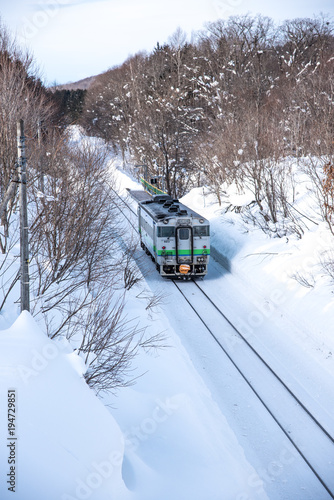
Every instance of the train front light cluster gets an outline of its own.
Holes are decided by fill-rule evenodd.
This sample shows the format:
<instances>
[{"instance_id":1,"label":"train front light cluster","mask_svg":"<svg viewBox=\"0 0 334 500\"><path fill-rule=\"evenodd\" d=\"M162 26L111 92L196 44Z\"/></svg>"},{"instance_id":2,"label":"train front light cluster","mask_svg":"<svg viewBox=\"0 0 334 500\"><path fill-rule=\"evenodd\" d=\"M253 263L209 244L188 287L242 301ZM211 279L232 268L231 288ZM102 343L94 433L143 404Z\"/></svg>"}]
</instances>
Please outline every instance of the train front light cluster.
<instances>
[{"instance_id":1,"label":"train front light cluster","mask_svg":"<svg viewBox=\"0 0 334 500\"><path fill-rule=\"evenodd\" d=\"M206 257L197 257L197 262L205 262L206 261Z\"/></svg>"}]
</instances>

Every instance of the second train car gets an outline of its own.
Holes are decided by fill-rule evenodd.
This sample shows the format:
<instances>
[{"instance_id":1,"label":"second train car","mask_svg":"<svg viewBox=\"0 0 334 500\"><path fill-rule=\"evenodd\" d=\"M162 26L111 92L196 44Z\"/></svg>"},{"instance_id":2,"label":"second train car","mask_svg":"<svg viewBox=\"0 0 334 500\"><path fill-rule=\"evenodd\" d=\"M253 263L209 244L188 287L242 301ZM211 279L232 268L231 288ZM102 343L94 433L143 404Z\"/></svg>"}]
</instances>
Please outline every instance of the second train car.
<instances>
[{"instance_id":1,"label":"second train car","mask_svg":"<svg viewBox=\"0 0 334 500\"><path fill-rule=\"evenodd\" d=\"M210 255L210 228L209 221L183 204L167 195L157 195L151 199L138 203L138 223L142 248L151 256L161 276L178 278L202 277L206 276Z\"/></svg>"}]
</instances>

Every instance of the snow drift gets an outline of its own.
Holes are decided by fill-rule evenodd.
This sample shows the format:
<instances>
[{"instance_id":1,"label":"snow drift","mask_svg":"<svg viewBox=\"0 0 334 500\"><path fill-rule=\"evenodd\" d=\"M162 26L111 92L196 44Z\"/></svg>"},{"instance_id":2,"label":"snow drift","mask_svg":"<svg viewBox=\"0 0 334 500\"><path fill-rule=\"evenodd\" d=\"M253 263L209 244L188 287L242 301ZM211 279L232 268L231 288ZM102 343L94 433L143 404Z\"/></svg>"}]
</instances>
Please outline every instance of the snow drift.
<instances>
[{"instance_id":1,"label":"snow drift","mask_svg":"<svg viewBox=\"0 0 334 500\"><path fill-rule=\"evenodd\" d=\"M118 425L108 411L88 387L82 377L82 368L80 360L67 344L50 340L38 327L30 314L24 311L10 329L0 332L0 396L1 402L0 425L0 440L1 500L12 498L14 490L16 500L69 500L80 498L99 499L121 498L126 490L122 479L121 470L123 459L124 441ZM7 400L8 390L15 391L15 418L12 423L16 426L8 429ZM12 486L8 476L11 471ZM11 451L12 463L8 464ZM15 434L9 435L8 430L12 430Z\"/></svg>"}]
</instances>

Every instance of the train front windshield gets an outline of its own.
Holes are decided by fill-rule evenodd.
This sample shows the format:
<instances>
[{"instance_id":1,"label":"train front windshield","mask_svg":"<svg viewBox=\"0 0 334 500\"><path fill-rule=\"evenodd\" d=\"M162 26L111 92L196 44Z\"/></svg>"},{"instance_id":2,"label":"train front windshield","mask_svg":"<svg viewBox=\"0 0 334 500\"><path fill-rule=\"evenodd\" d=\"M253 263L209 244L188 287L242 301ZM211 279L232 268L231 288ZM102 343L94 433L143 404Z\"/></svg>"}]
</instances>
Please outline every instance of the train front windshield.
<instances>
[{"instance_id":1,"label":"train front windshield","mask_svg":"<svg viewBox=\"0 0 334 500\"><path fill-rule=\"evenodd\" d=\"M170 237L175 237L175 227L162 227L158 226L157 231L157 237L169 238Z\"/></svg>"},{"instance_id":2,"label":"train front windshield","mask_svg":"<svg viewBox=\"0 0 334 500\"><path fill-rule=\"evenodd\" d=\"M202 237L206 237L210 235L210 226L194 226L193 228L193 232L194 236Z\"/></svg>"}]
</instances>

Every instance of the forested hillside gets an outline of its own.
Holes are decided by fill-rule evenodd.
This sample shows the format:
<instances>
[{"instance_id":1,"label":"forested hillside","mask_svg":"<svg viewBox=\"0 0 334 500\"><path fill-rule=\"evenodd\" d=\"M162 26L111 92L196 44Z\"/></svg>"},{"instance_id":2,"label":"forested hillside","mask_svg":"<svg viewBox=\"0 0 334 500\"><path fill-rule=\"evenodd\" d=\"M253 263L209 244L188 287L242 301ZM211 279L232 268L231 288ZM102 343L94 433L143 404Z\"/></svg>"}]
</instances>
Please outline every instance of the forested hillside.
<instances>
[{"instance_id":1,"label":"forested hillside","mask_svg":"<svg viewBox=\"0 0 334 500\"><path fill-rule=\"evenodd\" d=\"M185 34L179 29L165 45L159 45L149 54L138 54L130 58L121 66L110 70L98 77L87 93L82 121L89 134L101 137L109 142L135 165L147 165L149 178L160 176L161 187L177 198L183 195L193 186L208 185L221 202L224 183L236 183L241 190L245 186L253 192L254 201L263 217L263 225L276 224L281 216L285 219L294 218L288 205L294 201L287 192L295 183L293 172L286 161L282 167L282 158L309 158L307 172L321 198L326 219L332 209L332 173L334 98L334 48L333 23L324 17L288 20L278 27L270 18L243 16L210 23L205 30L194 35L191 43L187 42Z\"/></svg>"}]
</instances>

